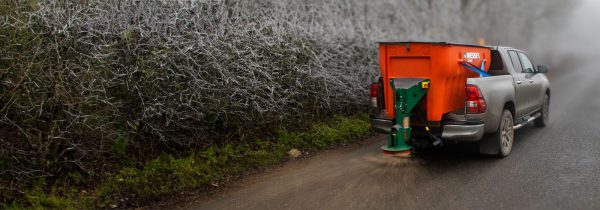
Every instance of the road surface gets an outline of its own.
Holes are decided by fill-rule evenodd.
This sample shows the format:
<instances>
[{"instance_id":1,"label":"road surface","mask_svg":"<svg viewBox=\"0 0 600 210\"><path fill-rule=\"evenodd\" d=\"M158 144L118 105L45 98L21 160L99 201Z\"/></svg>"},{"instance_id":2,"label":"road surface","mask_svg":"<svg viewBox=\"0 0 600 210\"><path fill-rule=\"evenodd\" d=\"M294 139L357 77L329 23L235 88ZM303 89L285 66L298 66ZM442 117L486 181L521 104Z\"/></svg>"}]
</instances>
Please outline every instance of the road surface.
<instances>
[{"instance_id":1,"label":"road surface","mask_svg":"<svg viewBox=\"0 0 600 210\"><path fill-rule=\"evenodd\" d=\"M562 209L571 208L600 209L600 69L592 65L564 73L558 78L551 78L552 97L550 126L542 129L536 128L532 125L526 126L516 132L512 154L508 158L500 159L480 155L470 152L466 146L457 146L427 153L410 160L393 158L382 155L379 146L385 144L385 136L379 136L368 145L349 150L335 151L330 154L321 154L297 164L293 163L231 191L192 203L190 209L472 209Z\"/></svg>"}]
</instances>

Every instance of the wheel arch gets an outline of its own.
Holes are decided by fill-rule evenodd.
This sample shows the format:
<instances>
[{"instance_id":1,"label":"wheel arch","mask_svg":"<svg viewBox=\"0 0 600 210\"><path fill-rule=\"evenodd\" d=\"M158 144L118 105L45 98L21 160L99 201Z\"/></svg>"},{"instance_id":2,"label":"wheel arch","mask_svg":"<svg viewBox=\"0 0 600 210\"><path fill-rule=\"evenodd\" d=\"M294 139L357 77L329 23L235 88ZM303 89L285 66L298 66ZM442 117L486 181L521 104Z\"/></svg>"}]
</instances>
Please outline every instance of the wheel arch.
<instances>
[{"instance_id":1,"label":"wheel arch","mask_svg":"<svg viewBox=\"0 0 600 210\"><path fill-rule=\"evenodd\" d=\"M504 103L503 110L509 110L513 116L513 122L515 118L516 110L515 103L512 101L508 101Z\"/></svg>"}]
</instances>

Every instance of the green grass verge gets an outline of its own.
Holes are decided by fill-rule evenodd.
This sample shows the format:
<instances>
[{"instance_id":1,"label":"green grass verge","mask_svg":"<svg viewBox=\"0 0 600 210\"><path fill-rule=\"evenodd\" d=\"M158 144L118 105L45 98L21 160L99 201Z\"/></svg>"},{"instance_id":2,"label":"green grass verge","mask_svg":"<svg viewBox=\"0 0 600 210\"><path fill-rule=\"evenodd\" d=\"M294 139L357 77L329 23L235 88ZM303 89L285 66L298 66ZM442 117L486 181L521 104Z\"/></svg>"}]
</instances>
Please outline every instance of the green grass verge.
<instances>
[{"instance_id":1,"label":"green grass verge","mask_svg":"<svg viewBox=\"0 0 600 210\"><path fill-rule=\"evenodd\" d=\"M270 140L258 140L249 144L235 144L213 145L203 150L194 152L190 156L177 158L170 155L164 155L147 163L142 168L126 167L107 177L98 186L95 191L88 194L82 194L80 190L73 188L53 186L50 192L44 193L43 188L44 184L28 193L23 201L3 207L8 208L16 208L23 205L33 208L83 209L121 207L125 205L138 205L150 201L159 200L185 190L190 190L207 186L243 172L277 163L284 159L288 150L294 148L304 151L315 151L333 147L372 133L370 127L367 116L357 116L355 117L337 117L329 121L315 124L304 131L297 131L293 132L283 131L277 131L278 138Z\"/></svg>"}]
</instances>

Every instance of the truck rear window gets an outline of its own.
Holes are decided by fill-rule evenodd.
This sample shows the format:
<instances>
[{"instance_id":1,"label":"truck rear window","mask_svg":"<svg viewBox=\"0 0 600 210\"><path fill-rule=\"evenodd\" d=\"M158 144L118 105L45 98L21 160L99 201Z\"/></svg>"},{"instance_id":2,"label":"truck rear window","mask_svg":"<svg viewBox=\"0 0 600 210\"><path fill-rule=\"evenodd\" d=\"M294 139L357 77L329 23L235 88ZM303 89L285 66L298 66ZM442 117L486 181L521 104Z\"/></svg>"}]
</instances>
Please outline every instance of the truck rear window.
<instances>
[{"instance_id":1,"label":"truck rear window","mask_svg":"<svg viewBox=\"0 0 600 210\"><path fill-rule=\"evenodd\" d=\"M500 52L496 50L491 50L491 59L490 68L488 72L493 76L500 75L507 75L509 74L507 70L504 67L504 65Z\"/></svg>"}]
</instances>

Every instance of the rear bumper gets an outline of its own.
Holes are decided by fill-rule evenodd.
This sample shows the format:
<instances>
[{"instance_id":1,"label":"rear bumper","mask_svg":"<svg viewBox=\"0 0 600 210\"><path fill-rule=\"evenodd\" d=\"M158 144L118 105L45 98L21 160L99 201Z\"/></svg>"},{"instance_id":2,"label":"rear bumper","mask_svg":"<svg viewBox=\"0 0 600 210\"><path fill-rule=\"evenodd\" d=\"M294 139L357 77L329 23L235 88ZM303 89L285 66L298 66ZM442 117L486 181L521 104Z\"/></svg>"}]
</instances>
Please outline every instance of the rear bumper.
<instances>
[{"instance_id":1,"label":"rear bumper","mask_svg":"<svg viewBox=\"0 0 600 210\"><path fill-rule=\"evenodd\" d=\"M444 125L441 134L441 138L445 140L472 142L481 140L485 133L485 127L483 122L469 122L467 123L449 123ZM393 121L389 119L384 119L371 117L371 126L374 131L380 133L384 133L386 134L390 132L393 125Z\"/></svg>"},{"instance_id":2,"label":"rear bumper","mask_svg":"<svg viewBox=\"0 0 600 210\"><path fill-rule=\"evenodd\" d=\"M484 124L480 124L476 125L444 125L442 134L442 138L447 140L462 141L477 141L481 140L485 132Z\"/></svg>"}]
</instances>

